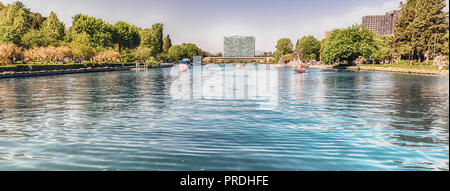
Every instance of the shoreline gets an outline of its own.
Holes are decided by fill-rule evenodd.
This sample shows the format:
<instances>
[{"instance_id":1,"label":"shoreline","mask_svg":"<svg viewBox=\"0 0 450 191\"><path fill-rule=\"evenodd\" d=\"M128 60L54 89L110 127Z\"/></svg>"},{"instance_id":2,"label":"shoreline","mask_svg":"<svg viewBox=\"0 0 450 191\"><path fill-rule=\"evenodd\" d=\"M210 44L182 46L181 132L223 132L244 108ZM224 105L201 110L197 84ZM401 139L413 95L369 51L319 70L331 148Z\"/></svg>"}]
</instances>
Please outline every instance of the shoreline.
<instances>
[{"instance_id":1,"label":"shoreline","mask_svg":"<svg viewBox=\"0 0 450 191\"><path fill-rule=\"evenodd\" d=\"M445 76L449 76L449 71L447 70L438 71L436 70L416 69L409 69L394 67L389 67L383 68L385 67L363 66L350 66L344 69L347 69L345 70L358 71L362 71L381 72L392 72L396 73L415 74L430 75Z\"/></svg>"},{"instance_id":2,"label":"shoreline","mask_svg":"<svg viewBox=\"0 0 450 191\"><path fill-rule=\"evenodd\" d=\"M428 75L443 76L449 76L449 71L447 70L438 71L436 70L416 69L410 69L395 67L387 67L367 66L353 66L343 67L345 66L339 67L335 67L331 65L312 65L311 68L332 69L338 69L354 71L378 72L389 72L393 73L414 74Z\"/></svg>"},{"instance_id":3,"label":"shoreline","mask_svg":"<svg viewBox=\"0 0 450 191\"><path fill-rule=\"evenodd\" d=\"M12 78L31 77L47 76L54 75L76 74L81 73L90 73L103 72L124 71L136 69L138 69L134 66L115 67L111 67L105 66L107 67L101 67L91 68L91 67L75 69L69 69L51 70L29 71L18 71L20 72L13 71L9 71L1 73L0 74L0 79ZM172 67L173 65L174 64L164 63L156 66L152 65L148 65L147 69L164 68Z\"/></svg>"}]
</instances>

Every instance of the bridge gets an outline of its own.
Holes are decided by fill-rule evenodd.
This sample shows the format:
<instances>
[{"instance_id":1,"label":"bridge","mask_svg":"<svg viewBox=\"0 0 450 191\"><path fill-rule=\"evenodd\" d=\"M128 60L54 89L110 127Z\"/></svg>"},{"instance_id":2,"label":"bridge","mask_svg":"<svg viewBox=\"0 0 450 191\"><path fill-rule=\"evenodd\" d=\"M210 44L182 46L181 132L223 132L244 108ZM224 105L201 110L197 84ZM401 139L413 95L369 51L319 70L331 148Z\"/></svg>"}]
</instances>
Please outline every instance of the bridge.
<instances>
[{"instance_id":1,"label":"bridge","mask_svg":"<svg viewBox=\"0 0 450 191\"><path fill-rule=\"evenodd\" d=\"M268 62L274 59L271 57L207 57L203 59L203 62L208 63L233 63L250 62Z\"/></svg>"}]
</instances>

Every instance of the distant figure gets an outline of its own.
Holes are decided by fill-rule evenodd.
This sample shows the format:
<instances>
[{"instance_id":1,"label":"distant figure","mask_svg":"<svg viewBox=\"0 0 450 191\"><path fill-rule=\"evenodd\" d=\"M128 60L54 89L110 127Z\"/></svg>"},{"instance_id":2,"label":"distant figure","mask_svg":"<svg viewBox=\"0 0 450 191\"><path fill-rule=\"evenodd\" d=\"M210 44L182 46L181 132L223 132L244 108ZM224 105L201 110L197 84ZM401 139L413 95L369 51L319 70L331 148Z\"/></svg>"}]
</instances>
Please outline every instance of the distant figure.
<instances>
[{"instance_id":1,"label":"distant figure","mask_svg":"<svg viewBox=\"0 0 450 191\"><path fill-rule=\"evenodd\" d=\"M242 68L242 66L243 65L239 64L236 66L238 69Z\"/></svg>"},{"instance_id":2,"label":"distant figure","mask_svg":"<svg viewBox=\"0 0 450 191\"><path fill-rule=\"evenodd\" d=\"M209 66L207 65L203 68L206 70L210 69L209 68Z\"/></svg>"},{"instance_id":3,"label":"distant figure","mask_svg":"<svg viewBox=\"0 0 450 191\"><path fill-rule=\"evenodd\" d=\"M302 64L299 64L297 67L298 70L302 71L303 69Z\"/></svg>"},{"instance_id":4,"label":"distant figure","mask_svg":"<svg viewBox=\"0 0 450 191\"><path fill-rule=\"evenodd\" d=\"M186 65L180 65L180 72L186 72L188 70L188 66Z\"/></svg>"}]
</instances>

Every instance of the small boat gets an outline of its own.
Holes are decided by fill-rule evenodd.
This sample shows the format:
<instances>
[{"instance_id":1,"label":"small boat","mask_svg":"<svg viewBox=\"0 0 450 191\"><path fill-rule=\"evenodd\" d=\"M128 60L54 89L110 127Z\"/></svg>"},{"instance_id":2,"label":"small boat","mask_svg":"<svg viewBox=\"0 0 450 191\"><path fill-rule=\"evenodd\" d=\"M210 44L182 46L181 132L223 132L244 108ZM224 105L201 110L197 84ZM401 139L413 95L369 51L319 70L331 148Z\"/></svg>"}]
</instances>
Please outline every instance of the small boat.
<instances>
[{"instance_id":1,"label":"small boat","mask_svg":"<svg viewBox=\"0 0 450 191\"><path fill-rule=\"evenodd\" d=\"M297 73L308 73L308 71L307 70L303 70L295 69L294 71Z\"/></svg>"}]
</instances>

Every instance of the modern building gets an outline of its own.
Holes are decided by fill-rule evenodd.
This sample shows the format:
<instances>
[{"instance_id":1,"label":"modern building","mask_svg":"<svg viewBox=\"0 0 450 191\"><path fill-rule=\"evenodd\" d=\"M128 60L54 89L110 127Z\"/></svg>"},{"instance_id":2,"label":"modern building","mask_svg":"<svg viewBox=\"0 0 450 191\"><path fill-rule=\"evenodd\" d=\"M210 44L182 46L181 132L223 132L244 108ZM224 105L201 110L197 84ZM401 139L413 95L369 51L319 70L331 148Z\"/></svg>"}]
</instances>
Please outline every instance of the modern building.
<instances>
[{"instance_id":1,"label":"modern building","mask_svg":"<svg viewBox=\"0 0 450 191\"><path fill-rule=\"evenodd\" d=\"M328 37L331 33L331 31L325 31L324 33L324 37L325 39L328 38Z\"/></svg>"},{"instance_id":2,"label":"modern building","mask_svg":"<svg viewBox=\"0 0 450 191\"><path fill-rule=\"evenodd\" d=\"M224 53L224 57L255 57L255 37L249 36L239 36L233 35L235 36L224 37Z\"/></svg>"},{"instance_id":3,"label":"modern building","mask_svg":"<svg viewBox=\"0 0 450 191\"><path fill-rule=\"evenodd\" d=\"M394 34L395 21L400 17L400 11L398 10L393 10L395 11L390 11L385 14L386 15L381 15L363 16L362 21L363 27L368 28L372 30L377 34L382 35Z\"/></svg>"}]
</instances>

